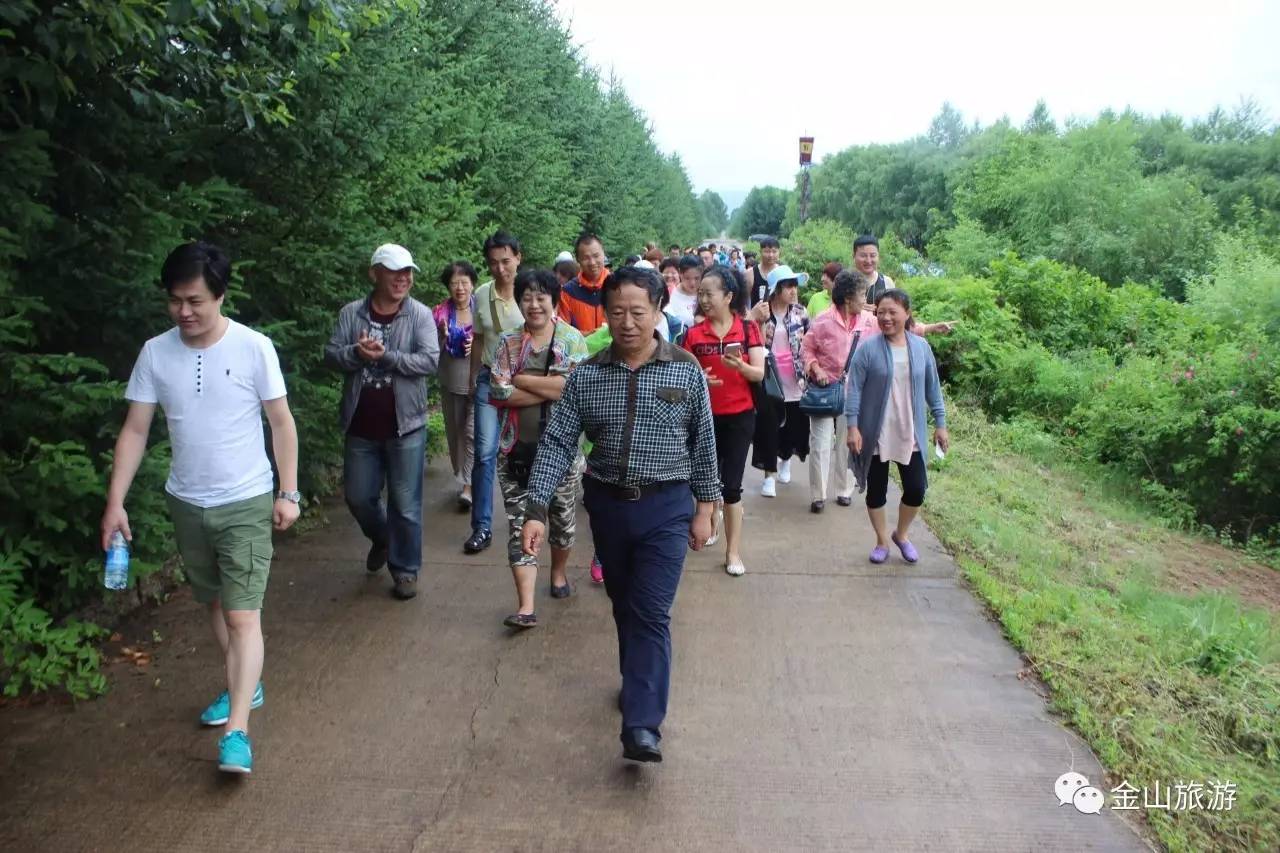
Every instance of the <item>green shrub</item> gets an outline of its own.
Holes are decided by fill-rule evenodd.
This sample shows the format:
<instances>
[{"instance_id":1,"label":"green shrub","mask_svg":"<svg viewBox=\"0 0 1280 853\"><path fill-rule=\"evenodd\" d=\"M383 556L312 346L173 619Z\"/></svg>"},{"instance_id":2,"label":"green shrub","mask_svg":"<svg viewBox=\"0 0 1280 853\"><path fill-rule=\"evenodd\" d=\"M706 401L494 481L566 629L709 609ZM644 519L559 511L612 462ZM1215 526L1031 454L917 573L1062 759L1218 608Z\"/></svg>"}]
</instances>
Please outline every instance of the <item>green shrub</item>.
<instances>
[{"instance_id":1,"label":"green shrub","mask_svg":"<svg viewBox=\"0 0 1280 853\"><path fill-rule=\"evenodd\" d=\"M1029 262L1008 255L991 263L990 279L912 279L907 285L922 320L960 320L952 334L930 338L942 372L954 388L1002 418L1033 418L1086 456L1140 481L1163 517L1187 523L1186 506L1194 506L1196 518L1241 541L1274 542L1280 533L1280 485L1272 472L1280 470L1280 342L1256 319L1226 315L1227 326L1215 324L1215 314L1160 297L1149 288L1132 284L1113 290L1091 275L1045 259Z\"/></svg>"}]
</instances>

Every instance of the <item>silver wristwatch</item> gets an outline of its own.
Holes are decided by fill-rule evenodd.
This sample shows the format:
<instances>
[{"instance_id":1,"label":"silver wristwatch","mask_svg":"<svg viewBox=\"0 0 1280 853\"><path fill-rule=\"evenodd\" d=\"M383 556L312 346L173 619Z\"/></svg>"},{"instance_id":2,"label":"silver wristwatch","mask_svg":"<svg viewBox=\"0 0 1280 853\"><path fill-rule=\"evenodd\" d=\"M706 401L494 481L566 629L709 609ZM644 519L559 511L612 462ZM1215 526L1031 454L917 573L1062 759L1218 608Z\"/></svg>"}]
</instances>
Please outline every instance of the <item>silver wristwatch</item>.
<instances>
[{"instance_id":1,"label":"silver wristwatch","mask_svg":"<svg viewBox=\"0 0 1280 853\"><path fill-rule=\"evenodd\" d=\"M300 491L285 491L281 490L276 493L276 498L279 499L289 501L296 504L300 503L302 495Z\"/></svg>"}]
</instances>

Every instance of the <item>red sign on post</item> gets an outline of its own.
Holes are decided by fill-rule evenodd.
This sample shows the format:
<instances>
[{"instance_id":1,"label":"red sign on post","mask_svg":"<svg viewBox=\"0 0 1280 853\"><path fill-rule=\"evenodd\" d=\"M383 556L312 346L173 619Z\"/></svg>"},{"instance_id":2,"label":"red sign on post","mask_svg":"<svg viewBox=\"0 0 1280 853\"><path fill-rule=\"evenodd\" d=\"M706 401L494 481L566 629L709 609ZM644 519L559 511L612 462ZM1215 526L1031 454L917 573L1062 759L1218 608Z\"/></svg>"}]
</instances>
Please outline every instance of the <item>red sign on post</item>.
<instances>
[{"instance_id":1,"label":"red sign on post","mask_svg":"<svg viewBox=\"0 0 1280 853\"><path fill-rule=\"evenodd\" d=\"M801 166L811 165L814 142L814 137L800 137L799 144L799 149L800 153L799 162Z\"/></svg>"}]
</instances>

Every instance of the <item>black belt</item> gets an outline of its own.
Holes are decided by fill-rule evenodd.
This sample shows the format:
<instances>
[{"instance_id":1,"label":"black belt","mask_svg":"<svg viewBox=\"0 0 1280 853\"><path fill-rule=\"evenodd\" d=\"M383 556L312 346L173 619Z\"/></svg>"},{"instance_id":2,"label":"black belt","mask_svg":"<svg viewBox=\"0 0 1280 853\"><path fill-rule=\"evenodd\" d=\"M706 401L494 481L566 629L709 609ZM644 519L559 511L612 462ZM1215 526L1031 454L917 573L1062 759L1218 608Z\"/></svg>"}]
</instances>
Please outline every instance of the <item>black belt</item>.
<instances>
[{"instance_id":1,"label":"black belt","mask_svg":"<svg viewBox=\"0 0 1280 853\"><path fill-rule=\"evenodd\" d=\"M641 485L621 486L605 482L589 476L585 478L593 488L599 488L615 499L630 502L639 501L642 497L675 487L688 487L688 481L684 480L655 482Z\"/></svg>"}]
</instances>

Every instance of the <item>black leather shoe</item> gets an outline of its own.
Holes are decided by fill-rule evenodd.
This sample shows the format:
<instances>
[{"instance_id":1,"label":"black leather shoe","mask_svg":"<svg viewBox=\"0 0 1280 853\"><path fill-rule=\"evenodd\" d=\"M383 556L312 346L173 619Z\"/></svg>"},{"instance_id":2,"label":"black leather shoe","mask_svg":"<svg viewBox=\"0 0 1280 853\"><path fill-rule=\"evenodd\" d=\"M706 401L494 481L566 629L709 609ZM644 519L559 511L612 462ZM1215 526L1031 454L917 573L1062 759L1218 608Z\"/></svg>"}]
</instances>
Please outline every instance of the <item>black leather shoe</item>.
<instances>
[{"instance_id":1,"label":"black leather shoe","mask_svg":"<svg viewBox=\"0 0 1280 853\"><path fill-rule=\"evenodd\" d=\"M812 501L810 508L811 513L818 514L822 513L824 509L825 503L823 500Z\"/></svg>"},{"instance_id":2,"label":"black leather shoe","mask_svg":"<svg viewBox=\"0 0 1280 853\"><path fill-rule=\"evenodd\" d=\"M479 530L474 532L471 536L464 544L464 552L468 554L476 554L486 549L491 545L492 539L491 531L485 530Z\"/></svg>"},{"instance_id":3,"label":"black leather shoe","mask_svg":"<svg viewBox=\"0 0 1280 853\"><path fill-rule=\"evenodd\" d=\"M628 760L639 762L662 762L662 756L658 736L649 729L641 728L632 728L624 731L622 735L623 748L623 757Z\"/></svg>"},{"instance_id":4,"label":"black leather shoe","mask_svg":"<svg viewBox=\"0 0 1280 853\"><path fill-rule=\"evenodd\" d=\"M837 496L837 504L843 507L847 507L851 506L852 502L852 497Z\"/></svg>"}]
</instances>

